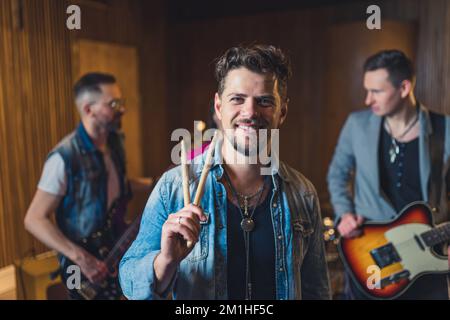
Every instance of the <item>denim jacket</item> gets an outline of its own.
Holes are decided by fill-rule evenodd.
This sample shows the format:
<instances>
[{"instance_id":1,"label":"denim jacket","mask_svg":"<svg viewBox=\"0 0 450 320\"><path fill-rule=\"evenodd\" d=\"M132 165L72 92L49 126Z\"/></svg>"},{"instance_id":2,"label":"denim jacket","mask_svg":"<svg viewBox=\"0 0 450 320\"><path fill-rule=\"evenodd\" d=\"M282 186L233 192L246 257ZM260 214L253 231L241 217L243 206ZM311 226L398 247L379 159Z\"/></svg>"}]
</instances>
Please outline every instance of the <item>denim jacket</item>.
<instances>
[{"instance_id":1,"label":"denim jacket","mask_svg":"<svg viewBox=\"0 0 450 320\"><path fill-rule=\"evenodd\" d=\"M63 234L73 241L78 242L102 227L106 219L107 207L107 172L104 163L102 154L95 146L81 122L77 129L66 137L50 152L49 157L54 153L59 153L64 160L67 179L67 190L56 212L56 221ZM111 156L116 168L120 181L120 196L129 195L129 189L126 181L125 162L125 155L121 135L113 131L108 138L108 145L111 151Z\"/></svg>"},{"instance_id":2,"label":"denim jacket","mask_svg":"<svg viewBox=\"0 0 450 320\"><path fill-rule=\"evenodd\" d=\"M161 232L163 224L171 213L177 212L184 206L183 201L182 178L179 166L170 170L163 175L155 187L145 207L138 236L121 260L119 268L120 283L125 296L130 299L165 299L171 294L174 299L227 299L227 198L226 191L220 180L224 171L221 165L221 143L217 143L212 167L208 176L200 205L208 219L201 227L199 239L190 253L180 264L166 292L159 294L155 291L155 277L153 263L160 250ZM318 198L313 185L301 174L280 162L279 171L272 170L272 178L274 187L270 204L275 237L275 260L276 298L281 300L290 299L330 299L328 270L326 263L324 246L321 228L321 219ZM205 152L199 162L189 166L189 183L191 198L197 187L205 157Z\"/></svg>"}]
</instances>

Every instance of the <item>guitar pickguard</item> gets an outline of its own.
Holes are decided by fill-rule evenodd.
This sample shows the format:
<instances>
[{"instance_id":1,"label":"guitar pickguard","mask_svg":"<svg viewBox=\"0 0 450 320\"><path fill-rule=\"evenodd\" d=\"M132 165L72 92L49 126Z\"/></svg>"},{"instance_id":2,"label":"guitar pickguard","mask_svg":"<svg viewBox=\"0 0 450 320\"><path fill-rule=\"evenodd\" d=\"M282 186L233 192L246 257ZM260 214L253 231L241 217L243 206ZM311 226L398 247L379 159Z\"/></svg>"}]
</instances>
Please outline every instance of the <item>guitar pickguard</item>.
<instances>
[{"instance_id":1,"label":"guitar pickguard","mask_svg":"<svg viewBox=\"0 0 450 320\"><path fill-rule=\"evenodd\" d=\"M417 275L426 271L431 272L443 272L448 271L448 263L447 258L444 259L437 256L432 252L430 248L427 248L420 243L419 235L426 231L433 229L429 226L424 224L414 223L410 223L393 228L385 232L386 239L393 244L401 260L400 262L405 270L409 271L409 279L413 278Z\"/></svg>"}]
</instances>

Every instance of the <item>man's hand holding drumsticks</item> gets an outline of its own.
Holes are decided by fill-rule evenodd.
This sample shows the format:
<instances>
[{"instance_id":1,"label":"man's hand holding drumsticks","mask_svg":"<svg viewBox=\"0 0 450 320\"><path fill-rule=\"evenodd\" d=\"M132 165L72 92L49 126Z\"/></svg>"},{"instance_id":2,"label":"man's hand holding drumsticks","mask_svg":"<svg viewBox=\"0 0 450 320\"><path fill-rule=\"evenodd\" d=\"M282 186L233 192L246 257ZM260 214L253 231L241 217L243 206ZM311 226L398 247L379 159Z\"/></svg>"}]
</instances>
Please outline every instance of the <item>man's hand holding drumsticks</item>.
<instances>
[{"instance_id":1,"label":"man's hand holding drumsticks","mask_svg":"<svg viewBox=\"0 0 450 320\"><path fill-rule=\"evenodd\" d=\"M160 254L167 262L179 264L189 253L192 250L193 246L198 240L200 232L200 221L205 221L206 217L201 208L192 204L190 204L174 214L170 214L162 229L161 244L161 250Z\"/></svg>"},{"instance_id":2,"label":"man's hand holding drumsticks","mask_svg":"<svg viewBox=\"0 0 450 320\"><path fill-rule=\"evenodd\" d=\"M181 143L181 166L183 186L184 207L179 211L170 215L162 227L161 242L161 250L154 262L154 268L157 281L157 292L164 292L168 286L176 270L178 265L190 252L199 238L201 228L200 221L206 221L207 218L199 204L202 197L207 176L211 167L212 159L212 155L214 151L217 135L215 134L208 149L204 165L193 203L190 202L189 182L185 143L183 139Z\"/></svg>"}]
</instances>

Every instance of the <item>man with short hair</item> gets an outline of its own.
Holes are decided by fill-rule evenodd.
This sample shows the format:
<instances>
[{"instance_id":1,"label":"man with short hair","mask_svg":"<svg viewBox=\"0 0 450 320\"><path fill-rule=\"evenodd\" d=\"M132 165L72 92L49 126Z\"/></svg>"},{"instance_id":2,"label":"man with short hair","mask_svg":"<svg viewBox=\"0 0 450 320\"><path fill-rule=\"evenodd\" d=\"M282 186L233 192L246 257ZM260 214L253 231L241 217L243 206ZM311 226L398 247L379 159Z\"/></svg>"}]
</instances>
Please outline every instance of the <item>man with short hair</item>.
<instances>
[{"instance_id":1,"label":"man with short hair","mask_svg":"<svg viewBox=\"0 0 450 320\"><path fill-rule=\"evenodd\" d=\"M365 103L370 109L351 113L342 129L328 173L328 185L336 217L338 231L344 237L357 237L360 233L359 227L365 220L386 221L394 219L406 205L415 201L426 201L435 208L434 219L436 224L449 220L448 208L447 181L443 178L447 175L450 162L450 117L437 114L429 110L417 101L414 95L415 78L413 65L403 52L396 50L384 50L366 59L364 67L364 86L367 91ZM421 299L448 299L446 276L428 276L420 279L402 298ZM349 281L349 298L367 298ZM431 141L436 141L442 146L443 152L442 157L433 155L436 149ZM442 172L432 174L433 168L442 168ZM354 183L354 196L349 186Z\"/></svg>"},{"instance_id":2,"label":"man with short hair","mask_svg":"<svg viewBox=\"0 0 450 320\"><path fill-rule=\"evenodd\" d=\"M60 253L59 260L62 267L67 266L68 260L79 266L82 273L91 282L98 283L107 276L107 267L97 254L86 248L87 239L97 232L105 231L114 241L126 226L123 221L126 205L131 195L130 184L126 176L125 159L125 151L123 147L123 134L119 131L125 107L120 88L112 75L101 73L88 73L79 79L74 88L75 103L82 119L76 130L64 138L48 155L36 193L27 212L24 223L27 230L46 245ZM132 191L150 191L152 178L131 180ZM56 225L52 223L51 215L56 211ZM71 298L79 298L74 290L70 290ZM122 292L115 292L112 296L119 297ZM106 223L112 223L110 230L105 227ZM100 294L97 298L107 298Z\"/></svg>"},{"instance_id":3,"label":"man with short hair","mask_svg":"<svg viewBox=\"0 0 450 320\"><path fill-rule=\"evenodd\" d=\"M179 166L165 173L159 181L151 195L146 206L138 236L121 261L119 270L121 285L125 295L131 299L157 299L170 297L178 299L330 299L328 274L321 228L319 201L314 186L302 175L282 162L277 169L273 159L277 150L271 150L272 162L270 167L266 167L259 161L252 164L248 158L258 153L259 142L258 133L262 130L278 129L286 118L288 105L287 82L290 71L286 58L280 50L272 46L232 47L216 63L216 77L219 84L215 99L215 112L221 124L223 138L215 145L212 166L206 180L205 191L199 206L191 204L184 207L181 175ZM197 188L206 157L205 152L193 161L189 169L190 196ZM264 175L262 169L266 169L271 174ZM267 146L271 145L269 136Z\"/></svg>"}]
</instances>

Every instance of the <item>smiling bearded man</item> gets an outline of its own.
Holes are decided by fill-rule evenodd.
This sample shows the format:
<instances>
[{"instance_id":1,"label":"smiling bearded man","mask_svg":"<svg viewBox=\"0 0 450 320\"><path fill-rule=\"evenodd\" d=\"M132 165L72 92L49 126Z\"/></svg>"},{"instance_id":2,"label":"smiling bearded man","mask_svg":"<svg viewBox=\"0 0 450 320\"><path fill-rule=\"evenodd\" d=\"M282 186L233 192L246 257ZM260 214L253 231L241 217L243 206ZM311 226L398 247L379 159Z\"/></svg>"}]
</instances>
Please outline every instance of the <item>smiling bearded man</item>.
<instances>
[{"instance_id":1,"label":"smiling bearded man","mask_svg":"<svg viewBox=\"0 0 450 320\"><path fill-rule=\"evenodd\" d=\"M288 105L287 85L290 69L284 54L274 46L231 47L216 63L216 75L218 82L218 91L215 95L215 112L221 124L224 138L214 146L214 157L205 185L205 192L199 205L184 205L182 182L179 166L163 174L151 195L144 211L139 235L121 261L120 268L121 284L126 296L131 299L155 299L166 298L170 295L175 299L330 299L329 281L321 230L321 218L318 198L313 185L302 175L282 162L276 162L279 166L266 167L260 162L250 163L247 158L258 153L258 144L264 141L258 134L260 130L278 129L286 118ZM190 196L198 187L206 155L189 167ZM263 169L268 169L269 175L262 175Z\"/></svg>"}]
</instances>

